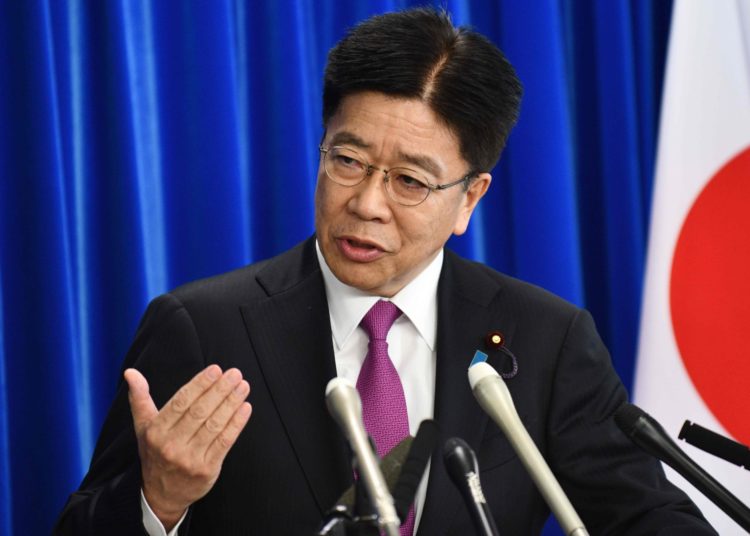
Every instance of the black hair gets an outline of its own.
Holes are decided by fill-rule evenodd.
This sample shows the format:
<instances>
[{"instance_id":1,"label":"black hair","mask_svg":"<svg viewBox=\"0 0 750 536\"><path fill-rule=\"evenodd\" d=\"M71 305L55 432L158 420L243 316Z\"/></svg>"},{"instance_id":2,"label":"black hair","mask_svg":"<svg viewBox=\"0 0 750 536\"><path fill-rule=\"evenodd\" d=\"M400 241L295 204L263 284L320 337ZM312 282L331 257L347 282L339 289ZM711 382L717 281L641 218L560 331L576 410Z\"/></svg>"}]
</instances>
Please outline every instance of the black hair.
<instances>
[{"instance_id":1,"label":"black hair","mask_svg":"<svg viewBox=\"0 0 750 536\"><path fill-rule=\"evenodd\" d=\"M454 27L447 12L427 8L417 8L372 17L355 26L329 53L324 79L323 102L323 121L324 127L336 112L344 97L363 91L380 92L391 96L423 100L459 139L461 155L475 173L490 171L498 161L509 134L518 117L523 88L512 66L499 49L484 36L466 27Z\"/></svg>"}]
</instances>

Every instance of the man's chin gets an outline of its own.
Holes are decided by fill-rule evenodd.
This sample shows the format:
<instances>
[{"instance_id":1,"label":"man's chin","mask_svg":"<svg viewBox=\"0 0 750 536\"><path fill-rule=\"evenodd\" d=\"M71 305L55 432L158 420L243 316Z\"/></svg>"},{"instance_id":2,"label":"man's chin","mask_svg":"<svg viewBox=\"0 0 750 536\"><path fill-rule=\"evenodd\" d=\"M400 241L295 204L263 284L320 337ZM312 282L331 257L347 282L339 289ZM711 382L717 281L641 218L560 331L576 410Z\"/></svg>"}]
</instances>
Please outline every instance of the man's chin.
<instances>
[{"instance_id":1,"label":"man's chin","mask_svg":"<svg viewBox=\"0 0 750 536\"><path fill-rule=\"evenodd\" d=\"M351 266L339 266L331 267L331 270L336 278L345 285L349 286L368 294L389 297L397 292L391 291L389 283L382 275L373 273L373 266L366 264L347 263Z\"/></svg>"}]
</instances>

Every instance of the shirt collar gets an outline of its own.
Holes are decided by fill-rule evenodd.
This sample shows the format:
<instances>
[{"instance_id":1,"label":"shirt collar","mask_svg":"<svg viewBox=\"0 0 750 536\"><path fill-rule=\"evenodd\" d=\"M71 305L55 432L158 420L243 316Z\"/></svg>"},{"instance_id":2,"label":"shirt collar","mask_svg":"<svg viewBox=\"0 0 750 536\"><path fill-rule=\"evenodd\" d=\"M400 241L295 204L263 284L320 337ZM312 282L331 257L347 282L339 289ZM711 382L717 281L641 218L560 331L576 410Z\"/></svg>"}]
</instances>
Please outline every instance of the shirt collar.
<instances>
[{"instance_id":1,"label":"shirt collar","mask_svg":"<svg viewBox=\"0 0 750 536\"><path fill-rule=\"evenodd\" d=\"M369 310L379 299L390 299L412 323L431 350L435 348L437 317L437 287L442 266L444 253L442 248L428 266L391 299L371 295L343 283L337 279L326 263L316 239L316 251L323 276L331 321L332 334L337 349L341 349Z\"/></svg>"}]
</instances>

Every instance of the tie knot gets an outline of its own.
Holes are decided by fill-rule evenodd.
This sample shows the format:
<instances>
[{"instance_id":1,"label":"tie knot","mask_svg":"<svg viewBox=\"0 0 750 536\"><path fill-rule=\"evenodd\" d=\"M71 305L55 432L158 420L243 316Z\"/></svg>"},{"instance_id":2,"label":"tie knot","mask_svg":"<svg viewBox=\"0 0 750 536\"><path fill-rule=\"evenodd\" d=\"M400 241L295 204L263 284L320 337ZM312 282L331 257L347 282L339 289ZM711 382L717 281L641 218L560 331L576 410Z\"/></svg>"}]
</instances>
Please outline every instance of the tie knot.
<instances>
[{"instance_id":1,"label":"tie knot","mask_svg":"<svg viewBox=\"0 0 750 536\"><path fill-rule=\"evenodd\" d=\"M379 300L367 313L364 317L361 323L362 328L366 331L371 341L374 340L385 340L388 333L394 322L402 314L396 305L389 301Z\"/></svg>"}]
</instances>

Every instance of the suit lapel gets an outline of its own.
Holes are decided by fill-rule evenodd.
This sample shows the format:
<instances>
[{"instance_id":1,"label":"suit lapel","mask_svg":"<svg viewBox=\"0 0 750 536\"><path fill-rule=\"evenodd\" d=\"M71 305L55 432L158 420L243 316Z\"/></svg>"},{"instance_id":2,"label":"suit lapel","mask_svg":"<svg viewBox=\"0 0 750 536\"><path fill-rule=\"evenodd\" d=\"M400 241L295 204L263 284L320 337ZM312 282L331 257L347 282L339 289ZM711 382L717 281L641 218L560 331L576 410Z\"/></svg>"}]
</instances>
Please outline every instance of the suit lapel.
<instances>
[{"instance_id":1,"label":"suit lapel","mask_svg":"<svg viewBox=\"0 0 750 536\"><path fill-rule=\"evenodd\" d=\"M449 437L459 437L467 441L474 451L478 452L489 419L476 401L468 383L467 370L476 350L485 351L484 339L489 330L498 329L510 338L515 325L512 318L507 318L494 307L501 295L501 287L481 270L447 250L438 288L438 321L435 407L435 418L441 427L441 443L433 454L424 511L420 522L419 535L430 535L444 534L456 514L463 506L462 501L443 466L442 446Z\"/></svg>"},{"instance_id":2,"label":"suit lapel","mask_svg":"<svg viewBox=\"0 0 750 536\"><path fill-rule=\"evenodd\" d=\"M266 384L312 493L321 511L327 511L352 479L344 439L326 410L324 394L327 383L336 374L327 302L322 278L315 253L314 240L311 239L288 254L271 261L257 276L258 281L268 294L267 298L242 307L242 314Z\"/></svg>"}]
</instances>

